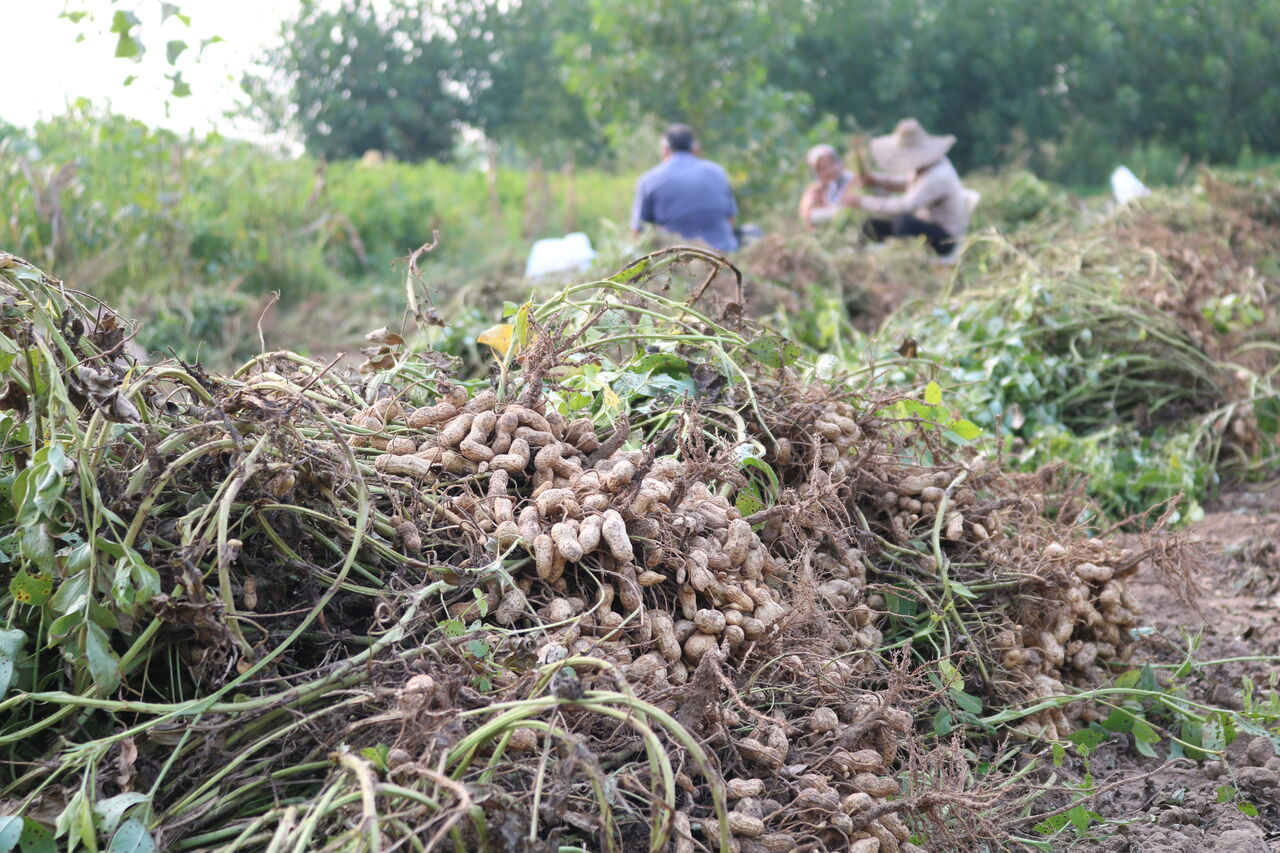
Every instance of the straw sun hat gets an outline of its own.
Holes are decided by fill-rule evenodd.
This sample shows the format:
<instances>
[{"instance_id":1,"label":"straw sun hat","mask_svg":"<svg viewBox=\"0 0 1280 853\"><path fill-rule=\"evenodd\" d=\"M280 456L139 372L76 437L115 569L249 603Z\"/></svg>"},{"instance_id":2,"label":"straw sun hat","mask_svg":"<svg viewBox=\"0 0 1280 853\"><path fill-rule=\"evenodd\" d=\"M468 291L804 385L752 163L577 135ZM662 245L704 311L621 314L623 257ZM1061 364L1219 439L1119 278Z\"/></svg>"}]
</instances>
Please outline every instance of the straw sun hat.
<instances>
[{"instance_id":1,"label":"straw sun hat","mask_svg":"<svg viewBox=\"0 0 1280 853\"><path fill-rule=\"evenodd\" d=\"M899 122L892 134L872 138L869 146L872 154L879 164L890 171L913 171L936 162L946 154L956 141L954 135L934 136L927 133L915 118L907 118Z\"/></svg>"}]
</instances>

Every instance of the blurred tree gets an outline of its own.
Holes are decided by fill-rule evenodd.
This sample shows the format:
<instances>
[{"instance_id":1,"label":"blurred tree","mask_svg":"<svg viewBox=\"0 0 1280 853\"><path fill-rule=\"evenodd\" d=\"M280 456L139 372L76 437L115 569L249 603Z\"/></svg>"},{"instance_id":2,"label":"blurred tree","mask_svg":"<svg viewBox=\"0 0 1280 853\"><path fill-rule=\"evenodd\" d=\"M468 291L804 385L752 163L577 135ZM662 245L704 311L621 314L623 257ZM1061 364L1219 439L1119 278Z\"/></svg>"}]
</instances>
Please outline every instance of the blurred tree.
<instances>
[{"instance_id":1,"label":"blurred tree","mask_svg":"<svg viewBox=\"0 0 1280 853\"><path fill-rule=\"evenodd\" d=\"M291 84L289 115L316 154L354 157L373 147L410 159L445 154L461 121L542 160L592 159L671 120L693 124L713 155L765 193L770 171L797 157L817 116L835 116L846 128L883 132L910 114L934 131L958 136L953 158L962 170L1020 160L1057 179L1098 184L1120 158L1231 160L1246 152L1280 152L1280 90L1270 84L1280 72L1280 0L810 0L752 0L635 2L631 0L305 0L274 60Z\"/></svg>"},{"instance_id":2,"label":"blurred tree","mask_svg":"<svg viewBox=\"0 0 1280 853\"><path fill-rule=\"evenodd\" d=\"M830 0L805 7L809 19L795 51L774 61L773 76L780 86L808 92L819 110L839 116L850 126L886 133L901 117L914 116L936 133L954 133L960 140L952 157L961 168L991 164L1018 156L1020 145L1059 133L1066 116L1065 91L1061 85L1066 60L1074 55L1082 15L1071 0L1024 0L1018 3L983 0L919 0L913 4L885 0Z\"/></svg>"},{"instance_id":3,"label":"blurred tree","mask_svg":"<svg viewBox=\"0 0 1280 853\"><path fill-rule=\"evenodd\" d=\"M570 157L585 161L597 160L605 147L599 131L588 118L582 99L566 87L568 69L557 56L556 45L563 34L585 35L590 23L588 0L521 0L518 4L496 0L461 0L441 9L456 37L450 74L466 94L465 118L496 141L512 144L540 159L562 161Z\"/></svg>"},{"instance_id":4,"label":"blurred tree","mask_svg":"<svg viewBox=\"0 0 1280 853\"><path fill-rule=\"evenodd\" d=\"M794 50L771 53L770 81L780 89L808 93L818 110L838 116L848 126L884 132L903 116L914 115L933 131L958 135L954 158L959 167L992 166L1020 158L1056 178L1085 183L1099 183L1119 159L1137 149L1168 151L1202 160L1231 161L1247 150L1280 152L1280 91L1270 83L1280 72L1280 2L1273 0L1009 0L824 0L796 5L790 14L803 19Z\"/></svg>"},{"instance_id":5,"label":"blurred tree","mask_svg":"<svg viewBox=\"0 0 1280 853\"><path fill-rule=\"evenodd\" d=\"M568 68L569 89L583 96L589 114L608 125L614 137L629 132L645 117L687 122L713 147L744 143L761 134L762 125L794 118L792 101L768 80L769 58L789 52L800 23L793 4L779 0L725 0L713 4L697 0L666 0L662 4L638 3L631 0L588 0L590 28L567 32L561 39L561 55Z\"/></svg>"},{"instance_id":6,"label":"blurred tree","mask_svg":"<svg viewBox=\"0 0 1280 853\"><path fill-rule=\"evenodd\" d=\"M271 54L271 62L290 82L291 120L301 130L308 152L330 159L357 157L372 149L407 160L447 157L451 151L461 106L458 96L446 87L453 57L451 42L422 5L402 1L344 0L336 5L318 0L303 0L297 19L284 25L283 44Z\"/></svg>"}]
</instances>

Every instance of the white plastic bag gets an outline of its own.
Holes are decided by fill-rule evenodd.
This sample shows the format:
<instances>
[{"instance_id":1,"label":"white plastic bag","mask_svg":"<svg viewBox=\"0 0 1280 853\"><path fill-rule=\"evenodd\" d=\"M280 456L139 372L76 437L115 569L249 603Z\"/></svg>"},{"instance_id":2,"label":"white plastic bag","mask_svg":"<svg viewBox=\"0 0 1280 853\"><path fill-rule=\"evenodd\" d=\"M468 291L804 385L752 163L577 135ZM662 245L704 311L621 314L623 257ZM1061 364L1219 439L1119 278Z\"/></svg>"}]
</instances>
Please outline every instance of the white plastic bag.
<instances>
[{"instance_id":1,"label":"white plastic bag","mask_svg":"<svg viewBox=\"0 0 1280 853\"><path fill-rule=\"evenodd\" d=\"M562 238L549 238L536 241L533 245L526 264L525 276L529 278L569 271L584 271L589 268L596 255L586 234L581 232L573 232Z\"/></svg>"},{"instance_id":2,"label":"white plastic bag","mask_svg":"<svg viewBox=\"0 0 1280 853\"><path fill-rule=\"evenodd\" d=\"M1113 193L1117 202L1123 204L1133 199L1148 195L1150 191L1134 174L1131 170L1124 166L1120 166L1112 174L1110 180Z\"/></svg>"}]
</instances>

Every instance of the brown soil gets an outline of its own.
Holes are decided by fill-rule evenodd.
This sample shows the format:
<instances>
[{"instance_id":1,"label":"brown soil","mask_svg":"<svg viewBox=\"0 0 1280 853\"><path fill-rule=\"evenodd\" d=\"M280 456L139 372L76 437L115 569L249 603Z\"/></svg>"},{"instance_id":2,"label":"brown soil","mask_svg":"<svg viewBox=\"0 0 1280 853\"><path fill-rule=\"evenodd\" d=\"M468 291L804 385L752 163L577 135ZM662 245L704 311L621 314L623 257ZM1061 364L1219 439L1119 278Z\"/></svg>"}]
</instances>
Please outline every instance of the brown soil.
<instances>
[{"instance_id":1,"label":"brown soil","mask_svg":"<svg viewBox=\"0 0 1280 853\"><path fill-rule=\"evenodd\" d=\"M1090 807L1113 823L1074 844L1063 843L1062 849L1141 853L1270 853L1280 850L1280 739L1240 734L1227 750L1226 761L1185 762L1161 769L1162 762L1137 755L1128 736L1116 735L1093 756L1092 767L1099 787L1121 783L1098 798ZM1194 605L1185 601L1157 577L1139 574L1132 587L1143 608L1143 622L1153 630L1135 652L1135 661L1181 663L1190 639L1201 639L1194 656L1201 661L1280 655L1280 481L1264 487L1240 489L1224 495L1189 532L1205 545L1205 561L1195 580L1199 588ZM1248 675L1263 690L1277 671L1275 660L1234 662L1196 669L1183 682L1192 700L1241 711L1241 680ZM1258 809L1257 817L1245 816L1233 802L1217 803L1220 787L1231 786ZM1167 741L1156 749L1167 754Z\"/></svg>"}]
</instances>

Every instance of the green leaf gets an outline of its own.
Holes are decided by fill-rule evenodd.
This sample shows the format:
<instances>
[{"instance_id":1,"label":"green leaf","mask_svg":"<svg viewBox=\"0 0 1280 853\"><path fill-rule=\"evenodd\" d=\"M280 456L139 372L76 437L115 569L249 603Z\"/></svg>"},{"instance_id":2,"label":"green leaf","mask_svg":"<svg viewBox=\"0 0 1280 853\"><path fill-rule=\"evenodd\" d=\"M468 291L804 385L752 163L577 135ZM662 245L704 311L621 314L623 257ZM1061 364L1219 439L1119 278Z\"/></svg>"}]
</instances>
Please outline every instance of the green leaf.
<instances>
[{"instance_id":1,"label":"green leaf","mask_svg":"<svg viewBox=\"0 0 1280 853\"><path fill-rule=\"evenodd\" d=\"M171 76L172 84L172 89L171 94L175 97L187 97L191 95L190 85L183 81L181 71Z\"/></svg>"},{"instance_id":2,"label":"green leaf","mask_svg":"<svg viewBox=\"0 0 1280 853\"><path fill-rule=\"evenodd\" d=\"M1239 811L1249 817L1257 817L1259 813L1258 808L1250 802L1242 800L1235 803Z\"/></svg>"},{"instance_id":3,"label":"green leaf","mask_svg":"<svg viewBox=\"0 0 1280 853\"><path fill-rule=\"evenodd\" d=\"M82 542L62 554L62 566L61 575L66 576L71 576L88 570L92 564L93 558L93 550L89 542Z\"/></svg>"},{"instance_id":4,"label":"green leaf","mask_svg":"<svg viewBox=\"0 0 1280 853\"><path fill-rule=\"evenodd\" d=\"M1147 757L1156 758L1156 753L1151 745L1159 743L1161 739L1153 727L1143 719L1134 717L1132 732L1135 742L1135 746L1139 753Z\"/></svg>"},{"instance_id":5,"label":"green leaf","mask_svg":"<svg viewBox=\"0 0 1280 853\"><path fill-rule=\"evenodd\" d=\"M99 820L99 827L103 834L110 835L115 831L125 813L131 808L137 805L148 801L148 796L140 792L125 792L95 803L94 810Z\"/></svg>"},{"instance_id":6,"label":"green leaf","mask_svg":"<svg viewBox=\"0 0 1280 853\"><path fill-rule=\"evenodd\" d=\"M382 772L386 772L388 768L387 759L389 752L389 747L385 744L380 743L374 746L364 748L360 751L360 755L373 764L375 768Z\"/></svg>"},{"instance_id":7,"label":"green leaf","mask_svg":"<svg viewBox=\"0 0 1280 853\"><path fill-rule=\"evenodd\" d=\"M102 690L103 694L110 694L119 684L121 677L118 657L112 649L106 632L96 624L91 622L86 624L85 643L84 651L86 656L89 671L94 681Z\"/></svg>"},{"instance_id":8,"label":"green leaf","mask_svg":"<svg viewBox=\"0 0 1280 853\"><path fill-rule=\"evenodd\" d=\"M975 715L980 714L983 709L983 703L981 699L956 688L951 688L950 693L951 697L962 710Z\"/></svg>"},{"instance_id":9,"label":"green leaf","mask_svg":"<svg viewBox=\"0 0 1280 853\"><path fill-rule=\"evenodd\" d=\"M919 611L918 603L913 599L904 596L900 596L890 592L886 592L885 596L886 600L886 606L889 612L895 615L910 617L917 615Z\"/></svg>"},{"instance_id":10,"label":"green leaf","mask_svg":"<svg viewBox=\"0 0 1280 853\"><path fill-rule=\"evenodd\" d=\"M57 847L53 834L41 824L31 819L25 818L6 818L2 820L15 821L21 828L20 835L17 840L17 846L6 848L0 845L0 850L16 850L22 853L57 853ZM4 824L4 835L0 837L7 838L12 831L11 824Z\"/></svg>"},{"instance_id":11,"label":"green leaf","mask_svg":"<svg viewBox=\"0 0 1280 853\"><path fill-rule=\"evenodd\" d=\"M735 502L735 507L744 517L749 516L765 508L765 504L761 497L757 486L752 482L738 492Z\"/></svg>"},{"instance_id":12,"label":"green leaf","mask_svg":"<svg viewBox=\"0 0 1280 853\"><path fill-rule=\"evenodd\" d=\"M125 34L133 27L140 23L139 19L132 12L124 10L117 10L113 16L110 32L120 34Z\"/></svg>"},{"instance_id":13,"label":"green leaf","mask_svg":"<svg viewBox=\"0 0 1280 853\"><path fill-rule=\"evenodd\" d=\"M647 270L651 261L647 258L643 258L623 268L606 281L617 284L625 284L640 278Z\"/></svg>"},{"instance_id":14,"label":"green leaf","mask_svg":"<svg viewBox=\"0 0 1280 853\"><path fill-rule=\"evenodd\" d=\"M1202 728L1202 744L1206 750L1218 752L1225 750L1236 738L1236 727L1232 716L1225 712L1214 712Z\"/></svg>"},{"instance_id":15,"label":"green leaf","mask_svg":"<svg viewBox=\"0 0 1280 853\"><path fill-rule=\"evenodd\" d=\"M47 631L48 639L48 647L52 648L60 643L69 636L84 623L85 619L83 612L78 611L67 613L53 620Z\"/></svg>"},{"instance_id":16,"label":"green leaf","mask_svg":"<svg viewBox=\"0 0 1280 853\"><path fill-rule=\"evenodd\" d=\"M162 23L172 17L179 14L180 10L179 6L177 4L169 2L161 2L161 21Z\"/></svg>"},{"instance_id":17,"label":"green leaf","mask_svg":"<svg viewBox=\"0 0 1280 853\"><path fill-rule=\"evenodd\" d=\"M39 470L36 488L39 499L47 505L61 495L64 487L63 472L67 460L65 450L61 443L53 443L46 446L36 453L35 460Z\"/></svg>"},{"instance_id":18,"label":"green leaf","mask_svg":"<svg viewBox=\"0 0 1280 853\"><path fill-rule=\"evenodd\" d=\"M690 378L679 378L660 373L656 373L649 376L647 380L639 390L640 393L650 396L656 396L662 392L668 392L674 396L679 397L687 394L694 397L698 392L697 382Z\"/></svg>"},{"instance_id":19,"label":"green leaf","mask_svg":"<svg viewBox=\"0 0 1280 853\"><path fill-rule=\"evenodd\" d=\"M915 417L927 421L932 420L934 415L934 407L925 405L919 401L908 399L900 401L898 405L903 412L902 417Z\"/></svg>"},{"instance_id":20,"label":"green leaf","mask_svg":"<svg viewBox=\"0 0 1280 853\"><path fill-rule=\"evenodd\" d=\"M41 607L48 602L52 594L53 577L42 573L31 574L24 568L13 576L9 586L10 593L19 604Z\"/></svg>"},{"instance_id":21,"label":"green leaf","mask_svg":"<svg viewBox=\"0 0 1280 853\"><path fill-rule=\"evenodd\" d=\"M13 675L25 644L27 637L23 631L16 629L0 631L0 700L4 697L12 681Z\"/></svg>"},{"instance_id":22,"label":"green leaf","mask_svg":"<svg viewBox=\"0 0 1280 853\"><path fill-rule=\"evenodd\" d=\"M1076 745L1078 753L1085 757L1095 751L1097 747L1107 740L1107 736L1097 728L1090 727L1068 734L1067 739Z\"/></svg>"},{"instance_id":23,"label":"green leaf","mask_svg":"<svg viewBox=\"0 0 1280 853\"><path fill-rule=\"evenodd\" d=\"M629 364L628 369L633 372L662 373L678 377L690 375L690 368L687 360L673 353L667 352L658 352L654 353L647 353Z\"/></svg>"},{"instance_id":24,"label":"green leaf","mask_svg":"<svg viewBox=\"0 0 1280 853\"><path fill-rule=\"evenodd\" d=\"M1034 826L1035 831L1045 835L1051 835L1056 833L1063 829L1069 822L1068 817L1064 814L1058 814L1050 817Z\"/></svg>"},{"instance_id":25,"label":"green leaf","mask_svg":"<svg viewBox=\"0 0 1280 853\"><path fill-rule=\"evenodd\" d=\"M78 24L91 14L86 11L64 11L58 16L61 18L66 18L74 24Z\"/></svg>"},{"instance_id":26,"label":"green leaf","mask_svg":"<svg viewBox=\"0 0 1280 853\"><path fill-rule=\"evenodd\" d=\"M88 593L88 571L80 571L63 581L56 592L52 597L50 604L55 613L65 614L80 610Z\"/></svg>"},{"instance_id":27,"label":"green leaf","mask_svg":"<svg viewBox=\"0 0 1280 853\"><path fill-rule=\"evenodd\" d=\"M36 568L42 574L51 576L56 568L54 557L54 544L44 524L40 524L25 528L21 535L19 552L29 566Z\"/></svg>"},{"instance_id":28,"label":"green leaf","mask_svg":"<svg viewBox=\"0 0 1280 853\"><path fill-rule=\"evenodd\" d=\"M801 356L802 352L799 346L778 335L764 335L748 343L745 348L750 356L765 366L773 368L779 368L795 363Z\"/></svg>"},{"instance_id":29,"label":"green leaf","mask_svg":"<svg viewBox=\"0 0 1280 853\"><path fill-rule=\"evenodd\" d=\"M141 56L142 52L142 46L136 39L124 33L119 35L114 56L117 58L136 58Z\"/></svg>"},{"instance_id":30,"label":"green leaf","mask_svg":"<svg viewBox=\"0 0 1280 853\"><path fill-rule=\"evenodd\" d=\"M446 637L453 638L459 637L466 633L466 626L460 619L449 619L441 623L442 630Z\"/></svg>"},{"instance_id":31,"label":"green leaf","mask_svg":"<svg viewBox=\"0 0 1280 853\"><path fill-rule=\"evenodd\" d=\"M166 59L170 65L175 64L178 58L188 47L187 42L180 40L171 40L166 43Z\"/></svg>"},{"instance_id":32,"label":"green leaf","mask_svg":"<svg viewBox=\"0 0 1280 853\"><path fill-rule=\"evenodd\" d=\"M107 853L154 853L158 850L154 841L144 825L135 819L130 819L121 825L114 835L107 849Z\"/></svg>"},{"instance_id":33,"label":"green leaf","mask_svg":"<svg viewBox=\"0 0 1280 853\"><path fill-rule=\"evenodd\" d=\"M10 501L17 511L19 523L34 523L38 516L38 510L32 498L35 492L33 468L26 468L15 475L9 488L10 494Z\"/></svg>"},{"instance_id":34,"label":"green leaf","mask_svg":"<svg viewBox=\"0 0 1280 853\"><path fill-rule=\"evenodd\" d=\"M761 459L754 456L748 456L742 459L742 464L744 468L749 467L762 472L770 485L773 493L776 494L780 491L780 482L774 469Z\"/></svg>"},{"instance_id":35,"label":"green leaf","mask_svg":"<svg viewBox=\"0 0 1280 853\"><path fill-rule=\"evenodd\" d=\"M93 541L96 549L105 553L110 556L118 558L123 557L127 550L119 543L98 537Z\"/></svg>"},{"instance_id":36,"label":"green leaf","mask_svg":"<svg viewBox=\"0 0 1280 853\"><path fill-rule=\"evenodd\" d=\"M0 853L9 853L17 847L23 830L23 819L15 816L0 817Z\"/></svg>"},{"instance_id":37,"label":"green leaf","mask_svg":"<svg viewBox=\"0 0 1280 853\"><path fill-rule=\"evenodd\" d=\"M1123 733L1129 733L1132 729L1134 718L1133 714L1121 708L1115 708L1105 719L1100 722L1101 726L1108 731Z\"/></svg>"},{"instance_id":38,"label":"green leaf","mask_svg":"<svg viewBox=\"0 0 1280 853\"><path fill-rule=\"evenodd\" d=\"M1082 834L1087 831L1091 821L1089 811L1082 806L1077 805L1066 813L1068 819L1075 828L1078 834Z\"/></svg>"},{"instance_id":39,"label":"green leaf","mask_svg":"<svg viewBox=\"0 0 1280 853\"><path fill-rule=\"evenodd\" d=\"M930 381L926 387L924 395L924 399L925 403L931 406L936 406L941 404L942 400L942 390L939 384L935 381Z\"/></svg>"},{"instance_id":40,"label":"green leaf","mask_svg":"<svg viewBox=\"0 0 1280 853\"><path fill-rule=\"evenodd\" d=\"M982 435L982 429L971 421L966 419L959 419L949 423L948 428L962 439L966 441L971 441L976 439Z\"/></svg>"},{"instance_id":41,"label":"green leaf","mask_svg":"<svg viewBox=\"0 0 1280 853\"><path fill-rule=\"evenodd\" d=\"M1203 736L1203 730L1199 721L1192 719L1186 719L1181 722L1179 736L1181 740L1186 742L1188 746L1184 747L1178 742L1171 743L1171 758L1179 757L1173 750L1184 749L1187 756L1197 761L1206 760L1212 757L1201 749L1195 748L1202 746Z\"/></svg>"},{"instance_id":42,"label":"green leaf","mask_svg":"<svg viewBox=\"0 0 1280 853\"><path fill-rule=\"evenodd\" d=\"M933 731L940 737L949 734L953 729L953 719L949 712L944 708L939 708L935 714L933 720Z\"/></svg>"},{"instance_id":43,"label":"green leaf","mask_svg":"<svg viewBox=\"0 0 1280 853\"><path fill-rule=\"evenodd\" d=\"M1141 675L1140 670L1128 670L1115 679L1115 687L1123 689L1130 689L1135 687Z\"/></svg>"},{"instance_id":44,"label":"green leaf","mask_svg":"<svg viewBox=\"0 0 1280 853\"><path fill-rule=\"evenodd\" d=\"M126 607L131 614L135 606L147 603L160 591L160 578L158 572L148 564L144 558L136 551L129 549L117 565L113 594L119 604Z\"/></svg>"},{"instance_id":45,"label":"green leaf","mask_svg":"<svg viewBox=\"0 0 1280 853\"><path fill-rule=\"evenodd\" d=\"M943 686L954 689L963 684L962 678L958 670L949 660L943 658L938 660L938 669L941 676Z\"/></svg>"},{"instance_id":46,"label":"green leaf","mask_svg":"<svg viewBox=\"0 0 1280 853\"><path fill-rule=\"evenodd\" d=\"M466 644L468 652L474 657L478 659L483 659L487 658L491 651L489 644L482 640L478 639L473 639Z\"/></svg>"},{"instance_id":47,"label":"green leaf","mask_svg":"<svg viewBox=\"0 0 1280 853\"><path fill-rule=\"evenodd\" d=\"M1225 803L1230 801L1235 798L1237 791L1233 786L1224 785L1217 788L1215 802L1218 803Z\"/></svg>"},{"instance_id":48,"label":"green leaf","mask_svg":"<svg viewBox=\"0 0 1280 853\"><path fill-rule=\"evenodd\" d=\"M55 819L54 835L59 838L65 837L67 853L73 853L79 845L83 844L92 850L96 850L96 834L93 829L92 811L89 806L84 788L79 788ZM85 818L88 813L88 833L85 827Z\"/></svg>"},{"instance_id":49,"label":"green leaf","mask_svg":"<svg viewBox=\"0 0 1280 853\"><path fill-rule=\"evenodd\" d=\"M1066 751L1064 747L1058 742L1051 743L1052 762L1055 767L1061 767L1065 761Z\"/></svg>"}]
</instances>

